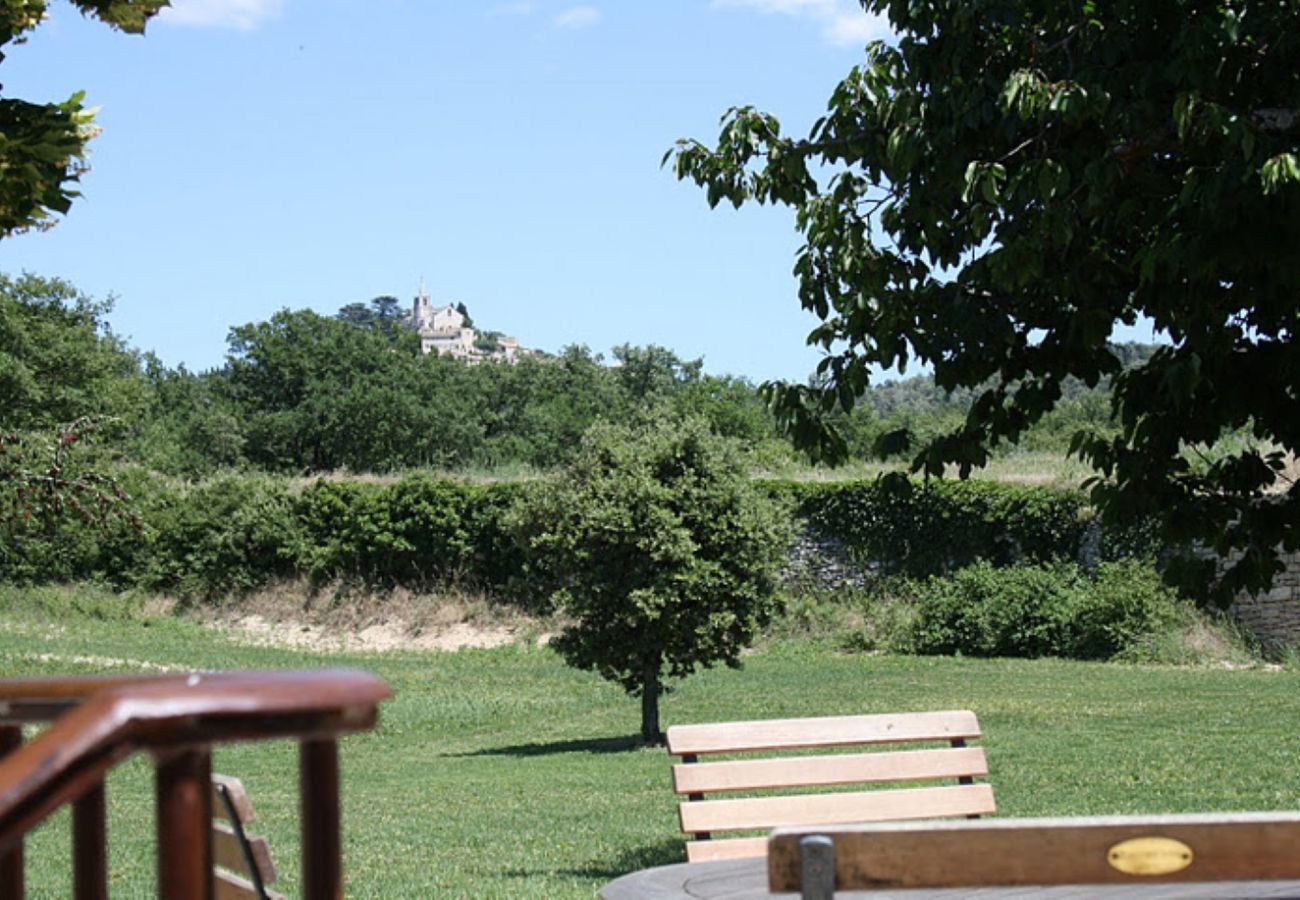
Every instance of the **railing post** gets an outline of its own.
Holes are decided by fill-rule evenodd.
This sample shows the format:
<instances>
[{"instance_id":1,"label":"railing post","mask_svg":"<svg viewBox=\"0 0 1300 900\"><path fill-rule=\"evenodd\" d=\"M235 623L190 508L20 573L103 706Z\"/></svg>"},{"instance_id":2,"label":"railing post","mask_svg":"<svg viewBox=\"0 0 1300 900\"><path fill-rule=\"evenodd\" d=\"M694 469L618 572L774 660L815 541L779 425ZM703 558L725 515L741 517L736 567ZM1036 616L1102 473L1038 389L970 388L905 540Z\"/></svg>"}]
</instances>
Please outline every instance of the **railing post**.
<instances>
[{"instance_id":1,"label":"railing post","mask_svg":"<svg viewBox=\"0 0 1300 900\"><path fill-rule=\"evenodd\" d=\"M310 900L340 900L343 896L341 854L338 752L336 739L304 739L300 744L300 782L302 833L302 874L305 899Z\"/></svg>"},{"instance_id":2,"label":"railing post","mask_svg":"<svg viewBox=\"0 0 1300 900\"><path fill-rule=\"evenodd\" d=\"M212 843L211 760L209 748L202 746L160 752L156 763L158 886L158 896L163 900L214 900Z\"/></svg>"},{"instance_id":3,"label":"railing post","mask_svg":"<svg viewBox=\"0 0 1300 900\"><path fill-rule=\"evenodd\" d=\"M74 802L72 819L74 864L73 868L74 886L74 897L78 900L107 900L107 861L106 838L105 789L102 781L86 792Z\"/></svg>"},{"instance_id":4,"label":"railing post","mask_svg":"<svg viewBox=\"0 0 1300 900\"><path fill-rule=\"evenodd\" d=\"M24 848L22 838L18 838L0 857L0 897L21 899L24 895ZM7 755L22 745L22 728L20 724L0 724L0 756Z\"/></svg>"}]
</instances>

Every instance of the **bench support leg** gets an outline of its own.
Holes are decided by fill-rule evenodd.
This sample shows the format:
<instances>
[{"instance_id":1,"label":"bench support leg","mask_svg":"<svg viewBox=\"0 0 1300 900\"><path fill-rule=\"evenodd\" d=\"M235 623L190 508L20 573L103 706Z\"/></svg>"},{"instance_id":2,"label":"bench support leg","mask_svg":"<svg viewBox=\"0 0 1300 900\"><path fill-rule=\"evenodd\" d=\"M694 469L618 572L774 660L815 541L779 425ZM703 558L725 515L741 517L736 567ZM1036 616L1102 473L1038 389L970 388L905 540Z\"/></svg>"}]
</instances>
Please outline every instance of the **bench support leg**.
<instances>
[{"instance_id":1,"label":"bench support leg","mask_svg":"<svg viewBox=\"0 0 1300 900\"><path fill-rule=\"evenodd\" d=\"M156 766L158 854L158 896L164 900L212 900L214 893L213 874L211 780L211 758L207 747L191 747L160 754Z\"/></svg>"},{"instance_id":2,"label":"bench support leg","mask_svg":"<svg viewBox=\"0 0 1300 900\"><path fill-rule=\"evenodd\" d=\"M343 893L341 858L339 775L337 743L334 739L310 739L300 743L300 783L304 897L308 900L341 900Z\"/></svg>"},{"instance_id":3,"label":"bench support leg","mask_svg":"<svg viewBox=\"0 0 1300 900\"><path fill-rule=\"evenodd\" d=\"M23 841L21 837L15 840L9 848L0 855L0 896L22 900L24 893L24 852ZM20 747L23 741L22 726L16 723L0 725L0 756L4 756Z\"/></svg>"},{"instance_id":4,"label":"bench support leg","mask_svg":"<svg viewBox=\"0 0 1300 900\"><path fill-rule=\"evenodd\" d=\"M833 900L835 885L834 847L831 838L824 835L810 835L800 840L802 894L800 900Z\"/></svg>"},{"instance_id":5,"label":"bench support leg","mask_svg":"<svg viewBox=\"0 0 1300 900\"><path fill-rule=\"evenodd\" d=\"M79 900L107 900L107 863L105 786L101 781L75 801L73 808L74 896Z\"/></svg>"}]
</instances>

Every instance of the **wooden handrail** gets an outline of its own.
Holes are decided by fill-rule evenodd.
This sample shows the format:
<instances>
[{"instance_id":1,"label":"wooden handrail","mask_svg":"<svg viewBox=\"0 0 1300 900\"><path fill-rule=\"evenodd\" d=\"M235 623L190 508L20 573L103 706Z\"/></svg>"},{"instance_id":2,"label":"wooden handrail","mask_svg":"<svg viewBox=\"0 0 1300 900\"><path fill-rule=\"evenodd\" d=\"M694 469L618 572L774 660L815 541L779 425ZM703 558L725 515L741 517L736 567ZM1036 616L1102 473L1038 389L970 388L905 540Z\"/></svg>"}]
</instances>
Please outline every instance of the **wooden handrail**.
<instances>
[{"instance_id":1,"label":"wooden handrail","mask_svg":"<svg viewBox=\"0 0 1300 900\"><path fill-rule=\"evenodd\" d=\"M111 767L135 752L151 752L158 770L159 895L163 897L211 897L210 799L207 781L212 743L294 737L302 742L300 774L303 799L304 897L340 897L342 888L339 849L336 740L339 735L374 727L380 702L392 696L386 684L368 673L346 670L316 670L0 680L0 729L12 736L19 723L49 721L51 725L32 742L18 745L0 759L0 896L22 896L21 837L64 803L74 802L76 891L79 897L103 897L103 839L103 778Z\"/></svg>"}]
</instances>

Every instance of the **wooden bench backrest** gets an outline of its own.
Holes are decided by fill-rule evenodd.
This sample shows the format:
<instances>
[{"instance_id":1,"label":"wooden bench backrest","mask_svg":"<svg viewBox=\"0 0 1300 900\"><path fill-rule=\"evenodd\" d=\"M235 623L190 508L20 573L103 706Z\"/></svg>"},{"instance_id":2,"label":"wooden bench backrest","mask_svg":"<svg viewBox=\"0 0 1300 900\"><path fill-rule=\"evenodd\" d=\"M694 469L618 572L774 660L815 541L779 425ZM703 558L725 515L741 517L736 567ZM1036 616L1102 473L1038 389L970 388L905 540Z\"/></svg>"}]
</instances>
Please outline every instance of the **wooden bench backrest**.
<instances>
[{"instance_id":1,"label":"wooden bench backrest","mask_svg":"<svg viewBox=\"0 0 1300 900\"><path fill-rule=\"evenodd\" d=\"M238 778L212 774L212 785L214 882L216 900L284 900L283 896L265 887L276 880L276 874L267 841L261 836L249 833L244 829L257 818L246 790Z\"/></svg>"},{"instance_id":2,"label":"wooden bench backrest","mask_svg":"<svg viewBox=\"0 0 1300 900\"><path fill-rule=\"evenodd\" d=\"M1300 879L1300 813L1243 813L1225 814L1057 819L1008 819L973 822L888 823L820 829L780 829L772 834L768 855L769 885L772 892L801 891L801 845L807 836L811 871L825 865L837 890L1038 885L1237 881ZM807 885L803 896L830 897L830 888L820 891ZM831 839L820 852L814 835Z\"/></svg>"},{"instance_id":3,"label":"wooden bench backrest","mask_svg":"<svg viewBox=\"0 0 1300 900\"><path fill-rule=\"evenodd\" d=\"M820 825L855 822L980 815L995 812L992 787L972 780L988 773L983 749L964 745L981 734L976 716L970 710L775 720L677 726L667 729L668 752L683 759L672 768L675 792L690 798L678 807L682 830L696 838L685 843L689 862L765 854L766 836L714 838L716 832L763 831L782 825ZM866 786L954 780L956 784L827 791L826 786ZM826 755L788 755L790 751L860 748L867 752L836 752ZM699 756L724 756L745 758L700 762ZM948 745L923 748L892 749L899 745ZM752 796L726 797L736 791Z\"/></svg>"}]
</instances>

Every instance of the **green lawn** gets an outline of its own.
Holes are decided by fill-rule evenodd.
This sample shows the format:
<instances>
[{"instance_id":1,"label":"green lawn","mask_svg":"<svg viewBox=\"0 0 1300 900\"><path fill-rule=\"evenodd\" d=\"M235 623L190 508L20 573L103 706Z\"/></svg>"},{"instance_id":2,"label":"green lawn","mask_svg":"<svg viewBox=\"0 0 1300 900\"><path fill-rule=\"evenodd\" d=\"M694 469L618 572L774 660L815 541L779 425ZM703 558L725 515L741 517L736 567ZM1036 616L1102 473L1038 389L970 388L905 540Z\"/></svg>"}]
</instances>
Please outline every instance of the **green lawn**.
<instances>
[{"instance_id":1,"label":"green lawn","mask_svg":"<svg viewBox=\"0 0 1300 900\"><path fill-rule=\"evenodd\" d=\"M98 670L107 658L177 668L355 666L376 672L396 688L377 732L343 741L345 857L350 897L590 897L601 884L631 869L678 860L680 849L665 752L634 747L639 705L594 676L569 670L549 650L533 648L372 655L328 654L242 646L193 623L172 619L106 621L81 617L56 626L13 613L0 620L0 672L5 676ZM707 672L683 683L664 703L664 722L969 707L981 717L1001 814L1026 815L1300 808L1300 673L1131 667L1049 661L996 661L842 655L810 644L781 643L751 654L743 670ZM218 749L215 767L246 780L281 869L283 891L297 893L296 758L292 744L277 743ZM114 773L109 783L111 873L114 898L153 895L151 768L137 758ZM68 821L65 813L41 828L28 847L31 897L68 897Z\"/></svg>"}]
</instances>

